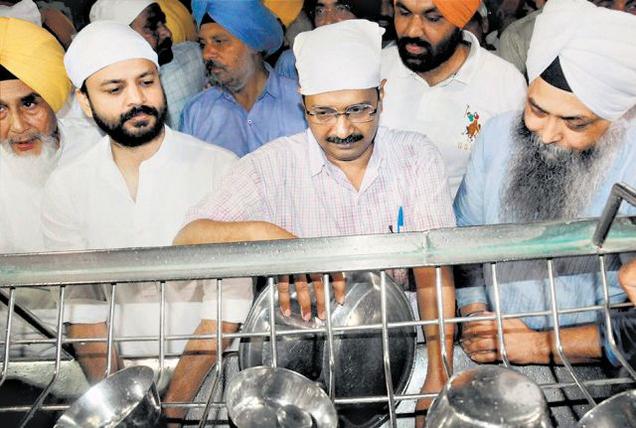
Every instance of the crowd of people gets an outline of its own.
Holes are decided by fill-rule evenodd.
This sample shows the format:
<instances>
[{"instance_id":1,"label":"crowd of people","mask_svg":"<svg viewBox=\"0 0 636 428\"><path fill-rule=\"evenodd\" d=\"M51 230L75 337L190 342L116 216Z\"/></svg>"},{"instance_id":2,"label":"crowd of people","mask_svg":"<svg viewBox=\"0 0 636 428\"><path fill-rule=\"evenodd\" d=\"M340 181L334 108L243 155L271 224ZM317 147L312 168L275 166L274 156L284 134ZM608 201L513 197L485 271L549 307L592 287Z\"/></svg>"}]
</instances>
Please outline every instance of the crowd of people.
<instances>
[{"instance_id":1,"label":"crowd of people","mask_svg":"<svg viewBox=\"0 0 636 428\"><path fill-rule=\"evenodd\" d=\"M476 1L472 0L192 0L190 9L177 0L96 0L90 10L90 23L77 33L70 18L27 0L0 2L0 253L85 250L407 232L449 227L567 220L599 216L614 182L636 183L636 37L636 0ZM216 333L216 286L208 280L167 284L167 334ZM494 302L491 271L480 266L443 267L444 317L490 314ZM550 307L547 265L528 261L500 263L501 309L506 313L545 311ZM549 316L504 320L506 350L511 363L520 364L559 364ZM554 261L560 309L591 306L603 302L602 280L595 257L577 257ZM115 336L157 335L160 292L154 283L117 288ZM110 286L93 285L69 289L64 316L68 337L106 337ZM168 352L181 356L164 399L176 402L191 401L215 359L211 340L170 341ZM575 362L605 361L619 364L593 312L573 312L560 317L563 350ZM293 283L304 321L312 318L309 287L316 289L316 317L325 319L322 276L310 274L278 279L281 313L290 317L290 291ZM253 299L253 278L223 281L223 332L236 332L246 317ZM470 322L461 331L462 350L475 362L490 363L501 359L494 322ZM394 281L416 294L420 319L438 318L433 268L392 271ZM636 264L624 253L607 259L611 302L636 299ZM438 326L424 326L429 363L422 393L437 392L447 380L441 359ZM90 382L105 375L106 343L88 342L76 345L78 358ZM613 328L624 353L635 358L632 310L615 314ZM114 368L122 366L121 357L157 355L156 342L122 342L114 352ZM20 289L17 302L31 308L56 307L55 296L44 289ZM335 297L342 304L347 284L341 274L332 274ZM170 407L166 413L177 421L185 410ZM452 350L454 327L448 326L446 346ZM620 214L636 215L636 208L624 206ZM417 407L424 410L431 402L421 399Z\"/></svg>"}]
</instances>

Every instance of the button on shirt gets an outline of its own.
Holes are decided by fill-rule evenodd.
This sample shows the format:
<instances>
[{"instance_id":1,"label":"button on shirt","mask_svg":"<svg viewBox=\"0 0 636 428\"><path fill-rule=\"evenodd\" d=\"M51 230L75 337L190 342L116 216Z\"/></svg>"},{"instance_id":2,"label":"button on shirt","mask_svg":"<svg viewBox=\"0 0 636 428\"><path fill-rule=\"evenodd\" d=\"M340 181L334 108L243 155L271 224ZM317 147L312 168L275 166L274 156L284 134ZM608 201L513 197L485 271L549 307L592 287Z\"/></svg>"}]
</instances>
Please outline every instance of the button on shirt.
<instances>
[{"instance_id":1,"label":"button on shirt","mask_svg":"<svg viewBox=\"0 0 636 428\"><path fill-rule=\"evenodd\" d=\"M91 150L67 165L54 171L47 184L43 200L42 219L45 243L50 250L76 250L158 246L169 245L182 226L187 210L205 195L218 189L221 178L236 161L235 155L228 151L166 128L165 136L160 149L140 166L138 190L136 200L131 198L125 181L113 159L109 137L105 137ZM216 319L216 289L212 281L169 282L166 287L167 309L167 334L192 334L201 319ZM159 291L156 283L131 285L120 284L117 289L115 334L121 336L128 336L158 334L159 306ZM107 320L107 306L105 301L110 292L110 286L81 286L68 289L69 301L64 321L75 323L97 323ZM247 314L251 301L251 280L224 280L224 321L241 322ZM148 355L158 351L157 342L137 343L123 342L120 347L123 354ZM184 343L172 341L167 348L171 352L181 353Z\"/></svg>"},{"instance_id":2,"label":"button on shirt","mask_svg":"<svg viewBox=\"0 0 636 428\"><path fill-rule=\"evenodd\" d=\"M184 109L180 127L181 131L230 150L241 157L270 141L280 137L296 134L307 128L296 82L281 76L274 72L271 67L266 66L269 74L265 89L248 113L235 99L230 93L218 87L213 87L191 99Z\"/></svg>"},{"instance_id":3,"label":"button on shirt","mask_svg":"<svg viewBox=\"0 0 636 428\"><path fill-rule=\"evenodd\" d=\"M511 157L512 144L511 131L520 119L521 112L511 112L491 119L480 135L471 156L466 175L454 202L454 208L459 226L466 226L502 223L500 194L507 180L507 166ZM550 310L546 262L521 262L498 263L498 276L502 311L508 313ZM557 276L557 299L560 308L584 307L604 302L597 258L582 257L554 261ZM612 167L607 169L605 179L594 194L589 204L581 213L580 218L600 216L614 183L624 182L632 186L636 186L636 172L633 167L636 161L636 123L632 122L627 132L624 145L616 155ZM484 272L487 287L479 283L467 288L458 288L456 293L459 307L472 303L487 303L493 309L494 295L488 266ZM608 261L609 292L613 302L624 301L625 295L617 281L618 260L611 257ZM594 311L560 315L560 323L564 326L595 322L597 315ZM523 320L532 329L544 329L551 325L550 317L530 317ZM620 214L636 216L636 208L623 203Z\"/></svg>"},{"instance_id":4,"label":"button on shirt","mask_svg":"<svg viewBox=\"0 0 636 428\"><path fill-rule=\"evenodd\" d=\"M302 238L328 236L389 233L389 227L395 228L399 207L404 209L404 231L418 231L455 225L443 162L437 149L423 135L380 128L377 133L373 152L359 190L354 188L340 169L328 161L310 130L296 135L275 140L239 161L231 174L227 176L220 192L207 198L190 212L189 219L207 218L223 221L265 221L273 223Z\"/></svg>"},{"instance_id":5,"label":"button on shirt","mask_svg":"<svg viewBox=\"0 0 636 428\"><path fill-rule=\"evenodd\" d=\"M169 63L165 64L160 67L160 77L166 96L168 112L166 123L170 126L176 128L179 124L181 113L188 100L195 95L203 91L206 80L206 72L200 49L197 43L191 42L184 42L172 46L173 56L173 60Z\"/></svg>"},{"instance_id":6,"label":"button on shirt","mask_svg":"<svg viewBox=\"0 0 636 428\"><path fill-rule=\"evenodd\" d=\"M414 131L425 134L437 145L446 163L451 191L454 196L465 172L471 148L483 125L494 115L520 108L526 95L526 84L524 78L514 66L480 47L477 39L471 33L463 31L464 41L470 43L470 51L466 60L456 74L432 87L421 77L409 69L402 63L397 46L391 46L383 49L382 66L382 77L387 79L381 119L381 124L390 128Z\"/></svg>"}]
</instances>

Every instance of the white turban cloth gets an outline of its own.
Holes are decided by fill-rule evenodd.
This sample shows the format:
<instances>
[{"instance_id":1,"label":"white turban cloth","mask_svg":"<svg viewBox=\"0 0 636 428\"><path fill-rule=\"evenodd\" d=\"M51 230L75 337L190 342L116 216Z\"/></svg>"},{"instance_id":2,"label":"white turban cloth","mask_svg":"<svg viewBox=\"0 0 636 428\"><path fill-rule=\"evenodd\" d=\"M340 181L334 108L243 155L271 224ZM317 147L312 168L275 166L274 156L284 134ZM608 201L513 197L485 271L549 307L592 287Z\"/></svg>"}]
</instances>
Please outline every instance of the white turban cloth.
<instances>
[{"instance_id":1,"label":"white turban cloth","mask_svg":"<svg viewBox=\"0 0 636 428\"><path fill-rule=\"evenodd\" d=\"M42 27L42 19L41 14L36 4L31 0L23 0L11 6L0 5L0 17L16 18L28 21L38 26Z\"/></svg>"},{"instance_id":2,"label":"white turban cloth","mask_svg":"<svg viewBox=\"0 0 636 428\"><path fill-rule=\"evenodd\" d=\"M619 119L636 104L636 17L627 13L599 7L585 0L550 0L537 18L528 54L527 67L529 80L532 81L541 75L558 56L565 79L577 98L599 117L612 121Z\"/></svg>"},{"instance_id":3,"label":"white turban cloth","mask_svg":"<svg viewBox=\"0 0 636 428\"><path fill-rule=\"evenodd\" d=\"M94 22L104 20L110 20L119 22L128 25L130 25L141 12L147 7L156 2L155 0L97 0L91 8L89 15L90 22Z\"/></svg>"},{"instance_id":4,"label":"white turban cloth","mask_svg":"<svg viewBox=\"0 0 636 428\"><path fill-rule=\"evenodd\" d=\"M379 87L381 80L381 63L382 35L385 31L378 24L365 20L355 19L320 27L308 32L303 32L296 37L293 48L299 77L300 93L304 95L310 95L341 90L364 89Z\"/></svg>"},{"instance_id":5,"label":"white turban cloth","mask_svg":"<svg viewBox=\"0 0 636 428\"><path fill-rule=\"evenodd\" d=\"M110 65L123 61L133 59L146 59L152 62L159 68L157 55L144 38L133 30L127 25L112 21L98 21L88 25L77 34L65 54L64 61L68 76L76 88L80 88L86 79L98 71Z\"/></svg>"}]
</instances>

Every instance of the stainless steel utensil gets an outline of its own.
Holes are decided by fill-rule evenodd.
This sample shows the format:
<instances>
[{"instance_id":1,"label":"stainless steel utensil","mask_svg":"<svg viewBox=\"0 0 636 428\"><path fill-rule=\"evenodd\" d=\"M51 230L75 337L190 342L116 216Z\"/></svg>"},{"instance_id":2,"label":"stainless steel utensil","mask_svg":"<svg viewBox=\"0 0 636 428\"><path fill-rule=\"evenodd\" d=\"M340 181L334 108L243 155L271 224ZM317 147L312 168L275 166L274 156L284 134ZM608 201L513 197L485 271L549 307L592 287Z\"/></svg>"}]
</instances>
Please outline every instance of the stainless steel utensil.
<instances>
[{"instance_id":1,"label":"stainless steel utensil","mask_svg":"<svg viewBox=\"0 0 636 428\"><path fill-rule=\"evenodd\" d=\"M108 428L112 427L123 428L147 428L156 427L161 413L160 401L153 378L153 370L144 366L137 366L122 370L110 376L92 387L83 395L60 417L55 426L57 428Z\"/></svg>"},{"instance_id":2,"label":"stainless steel utensil","mask_svg":"<svg viewBox=\"0 0 636 428\"><path fill-rule=\"evenodd\" d=\"M367 331L348 332L334 337L333 348L335 360L334 373L336 397L372 396L386 394L382 353L381 330ZM381 323L380 302L380 276L372 272L348 274L345 302L341 307L332 299L332 327L339 327ZM326 387L329 369L326 334L309 333L305 335L283 336L277 338L277 365L295 371L313 381L319 382ZM414 326L389 330L391 372L395 394L401 394L408 384L414 364L416 333ZM354 405L337 405L341 428L366 428L380 426L389 415L386 403L367 403ZM241 341L239 359L241 368L271 365L271 345L269 337L256 337ZM413 316L409 302L402 289L387 276L387 317L389 322L413 321ZM258 297L243 327L244 332L265 332L269 330L269 292L265 291ZM314 321L306 322L299 317L286 318L276 310L276 331L307 329L322 326L313 313ZM300 309L292 293L292 312L299 315Z\"/></svg>"},{"instance_id":3,"label":"stainless steel utensil","mask_svg":"<svg viewBox=\"0 0 636 428\"><path fill-rule=\"evenodd\" d=\"M631 390L616 395L604 401L596 406L586 414L578 423L578 428L617 428L636 427L636 390Z\"/></svg>"},{"instance_id":4,"label":"stainless steel utensil","mask_svg":"<svg viewBox=\"0 0 636 428\"><path fill-rule=\"evenodd\" d=\"M302 375L287 369L266 367L254 367L242 371L228 384L226 404L230 418L238 428L267 427L292 428L337 428L337 416L335 408L326 393L315 383L310 381Z\"/></svg>"},{"instance_id":5,"label":"stainless steel utensil","mask_svg":"<svg viewBox=\"0 0 636 428\"><path fill-rule=\"evenodd\" d=\"M515 371L495 366L488 366L463 371L452 377L432 404L427 417L427 426L436 428L503 427L530 428L542 428L551 427L546 401L540 388L527 377Z\"/></svg>"}]
</instances>

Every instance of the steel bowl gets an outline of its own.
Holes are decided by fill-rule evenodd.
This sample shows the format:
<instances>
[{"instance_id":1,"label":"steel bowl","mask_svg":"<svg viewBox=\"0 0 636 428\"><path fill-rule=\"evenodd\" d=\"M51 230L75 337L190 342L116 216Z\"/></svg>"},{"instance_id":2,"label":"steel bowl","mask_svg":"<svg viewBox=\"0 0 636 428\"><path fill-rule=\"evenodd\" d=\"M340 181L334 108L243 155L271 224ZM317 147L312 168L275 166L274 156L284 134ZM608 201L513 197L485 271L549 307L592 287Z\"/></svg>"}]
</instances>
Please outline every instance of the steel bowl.
<instances>
[{"instance_id":1,"label":"steel bowl","mask_svg":"<svg viewBox=\"0 0 636 428\"><path fill-rule=\"evenodd\" d=\"M580 428L615 428L636 427L636 390L630 390L616 395L604 401L596 406L586 414L579 422L577 426Z\"/></svg>"},{"instance_id":2,"label":"steel bowl","mask_svg":"<svg viewBox=\"0 0 636 428\"><path fill-rule=\"evenodd\" d=\"M434 401L427 415L427 426L439 428L500 427L533 428L546 428L551 426L547 404L541 389L527 377L515 371L495 366L489 366L462 371L451 378Z\"/></svg>"},{"instance_id":3,"label":"steel bowl","mask_svg":"<svg viewBox=\"0 0 636 428\"><path fill-rule=\"evenodd\" d=\"M334 337L333 347L335 363L334 369L335 393L337 398L384 395L386 391L382 353L381 330L349 331ZM381 323L380 300L380 276L372 272L347 274L347 287L344 306L340 306L332 299L332 327L347 327ZM327 341L324 333L309 333L305 335L282 336L277 338L277 365L298 372L312 381L319 382L326 388L329 371ZM395 394L401 394L408 384L414 365L416 338L416 331L413 326L389 330L391 372ZM366 403L351 405L338 405L339 425L344 428L367 428L380 426L388 416L387 403ZM268 336L242 339L239 350L239 364L242 369L258 366L271 366L271 343ZM401 288L387 276L386 291L387 317L389 322L413 321L414 317L408 300ZM269 292L265 291L256 300L243 327L243 332L265 332L269 330ZM299 316L283 317L276 304L275 326L277 331L307 329L325 326L316 317L314 304L313 321L305 322ZM299 314L300 309L292 292L292 313Z\"/></svg>"},{"instance_id":4,"label":"steel bowl","mask_svg":"<svg viewBox=\"0 0 636 428\"><path fill-rule=\"evenodd\" d=\"M239 428L275 427L282 428L336 428L338 419L335 408L327 395L318 384L293 371L281 368L261 367L253 367L240 372L228 385L226 403L228 414L235 425Z\"/></svg>"},{"instance_id":5,"label":"steel bowl","mask_svg":"<svg viewBox=\"0 0 636 428\"><path fill-rule=\"evenodd\" d=\"M155 374L151 368L143 366L138 366L124 369L108 377L92 387L75 402L58 420L55 426L57 428L104 428L108 427L129 428L149 428L157 426L161 413L160 401L153 378Z\"/></svg>"}]
</instances>

